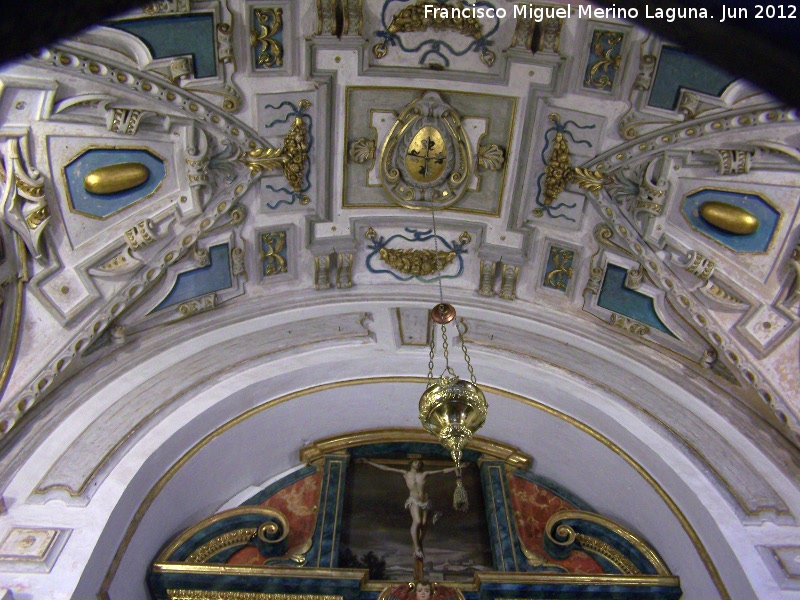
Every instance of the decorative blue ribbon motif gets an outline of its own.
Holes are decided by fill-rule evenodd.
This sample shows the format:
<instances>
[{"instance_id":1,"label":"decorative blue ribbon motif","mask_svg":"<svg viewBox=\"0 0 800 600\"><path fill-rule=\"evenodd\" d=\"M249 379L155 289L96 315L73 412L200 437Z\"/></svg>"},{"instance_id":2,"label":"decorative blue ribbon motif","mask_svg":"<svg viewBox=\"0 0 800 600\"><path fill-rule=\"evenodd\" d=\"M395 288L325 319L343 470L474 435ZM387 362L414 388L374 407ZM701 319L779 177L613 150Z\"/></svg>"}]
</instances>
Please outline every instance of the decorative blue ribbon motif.
<instances>
[{"instance_id":1,"label":"decorative blue ribbon motif","mask_svg":"<svg viewBox=\"0 0 800 600\"><path fill-rule=\"evenodd\" d=\"M372 251L366 258L366 267L372 273L379 274L386 273L401 281L408 281L414 278L424 283L430 283L438 281L440 277L444 279L457 278L463 273L464 263L462 255L468 252L465 247L469 240L462 242L454 240L448 243L445 239L438 235L434 235L431 230L420 231L412 228L405 228L405 231L412 235L412 238L401 234L396 234L386 239L382 236L375 236L366 247ZM425 242L435 237L444 249L455 252L458 263L458 268L456 273L452 275L441 275L429 277L415 275L401 276L391 270L373 267L371 262L374 257L379 255L381 249L386 247L394 240L399 238L414 243Z\"/></svg>"}]
</instances>

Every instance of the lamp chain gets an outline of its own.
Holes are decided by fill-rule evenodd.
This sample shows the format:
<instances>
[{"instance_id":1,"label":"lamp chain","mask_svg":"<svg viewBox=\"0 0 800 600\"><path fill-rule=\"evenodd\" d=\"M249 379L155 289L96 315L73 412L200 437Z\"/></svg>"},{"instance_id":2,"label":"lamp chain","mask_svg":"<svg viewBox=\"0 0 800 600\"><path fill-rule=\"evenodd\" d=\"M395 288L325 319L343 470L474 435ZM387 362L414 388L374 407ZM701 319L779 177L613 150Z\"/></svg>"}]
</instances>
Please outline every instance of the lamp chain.
<instances>
[{"instance_id":1,"label":"lamp chain","mask_svg":"<svg viewBox=\"0 0 800 600\"><path fill-rule=\"evenodd\" d=\"M436 342L436 328L431 326L430 333L430 355L428 366L428 385L430 386L433 382L434 358L435 354Z\"/></svg>"},{"instance_id":2,"label":"lamp chain","mask_svg":"<svg viewBox=\"0 0 800 600\"><path fill-rule=\"evenodd\" d=\"M446 371L452 375L452 376L456 376L454 370L450 367L449 362L449 349L448 340L446 332L446 328L445 324L441 324L442 336L442 341L443 353L445 361L445 370L444 368L443 373Z\"/></svg>"},{"instance_id":3,"label":"lamp chain","mask_svg":"<svg viewBox=\"0 0 800 600\"><path fill-rule=\"evenodd\" d=\"M435 209L431 209L434 243L437 277L440 300L440 303L444 303L442 284L442 270L441 259L438 248L438 239L435 216Z\"/></svg>"},{"instance_id":4,"label":"lamp chain","mask_svg":"<svg viewBox=\"0 0 800 600\"><path fill-rule=\"evenodd\" d=\"M476 379L468 352L466 346L464 338L465 337L466 329L462 322L460 327L457 319L456 322L456 328L458 332L461 341L461 345L465 360L470 376L471 381L474 385L478 385Z\"/></svg>"}]
</instances>

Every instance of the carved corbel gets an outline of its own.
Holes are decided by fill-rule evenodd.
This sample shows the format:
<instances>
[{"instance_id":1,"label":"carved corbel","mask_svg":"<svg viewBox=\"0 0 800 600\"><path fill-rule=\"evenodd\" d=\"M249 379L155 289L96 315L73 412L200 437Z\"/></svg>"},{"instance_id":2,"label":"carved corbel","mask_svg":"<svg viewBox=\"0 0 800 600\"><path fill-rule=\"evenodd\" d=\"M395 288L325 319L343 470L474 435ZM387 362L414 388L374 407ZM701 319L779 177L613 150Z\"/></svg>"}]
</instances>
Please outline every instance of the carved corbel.
<instances>
[{"instance_id":1,"label":"carved corbel","mask_svg":"<svg viewBox=\"0 0 800 600\"><path fill-rule=\"evenodd\" d=\"M632 290L636 290L640 288L643 282L644 278L644 270L640 265L635 269L628 269L624 282L625 287Z\"/></svg>"},{"instance_id":2,"label":"carved corbel","mask_svg":"<svg viewBox=\"0 0 800 600\"><path fill-rule=\"evenodd\" d=\"M185 160L187 175L187 180L190 187L195 187L207 185L209 179L207 170L209 162L208 152L209 148L208 140L206 135L203 131L196 127L189 127L187 131L187 136L185 152Z\"/></svg>"},{"instance_id":3,"label":"carved corbel","mask_svg":"<svg viewBox=\"0 0 800 600\"><path fill-rule=\"evenodd\" d=\"M331 288L330 275L330 255L319 255L314 257L314 281L316 290L321 290Z\"/></svg>"},{"instance_id":4,"label":"carved corbel","mask_svg":"<svg viewBox=\"0 0 800 600\"><path fill-rule=\"evenodd\" d=\"M748 306L748 304L724 289L716 283L712 281L708 281L703 286L699 288L699 291L710 300L718 305L722 308L731 310L740 311L745 310Z\"/></svg>"},{"instance_id":5,"label":"carved corbel","mask_svg":"<svg viewBox=\"0 0 800 600\"><path fill-rule=\"evenodd\" d=\"M644 215L647 217L656 217L663 213L667 192L669 188L668 183L663 177L663 167L657 175L656 168L659 161L655 159L647 166L639 184L638 196L633 211L634 218Z\"/></svg>"},{"instance_id":6,"label":"carved corbel","mask_svg":"<svg viewBox=\"0 0 800 600\"><path fill-rule=\"evenodd\" d=\"M501 299L512 301L516 299L516 289L519 272L519 266L503 264L501 272L501 287L498 295Z\"/></svg>"},{"instance_id":7,"label":"carved corbel","mask_svg":"<svg viewBox=\"0 0 800 600\"><path fill-rule=\"evenodd\" d=\"M517 16L515 22L515 31L512 39L511 48L522 48L528 50L534 50L533 45L536 23L532 17L527 17Z\"/></svg>"},{"instance_id":8,"label":"carved corbel","mask_svg":"<svg viewBox=\"0 0 800 600\"><path fill-rule=\"evenodd\" d=\"M684 120L690 120L695 118L702 113L715 108L721 108L725 105L721 100L682 89L679 97L678 106L678 111L684 118Z\"/></svg>"},{"instance_id":9,"label":"carved corbel","mask_svg":"<svg viewBox=\"0 0 800 600\"><path fill-rule=\"evenodd\" d=\"M136 134L142 120L145 116L156 113L133 108L112 108L107 110L106 117L107 127L110 132L115 133L120 133L132 136Z\"/></svg>"},{"instance_id":10,"label":"carved corbel","mask_svg":"<svg viewBox=\"0 0 800 600\"><path fill-rule=\"evenodd\" d=\"M352 287L352 275L353 253L336 253L336 288L347 288Z\"/></svg>"},{"instance_id":11,"label":"carved corbel","mask_svg":"<svg viewBox=\"0 0 800 600\"><path fill-rule=\"evenodd\" d=\"M649 90L652 84L652 79L654 75L657 58L655 55L642 53L640 56L639 68L639 72L636 77L633 88L634 90L645 91Z\"/></svg>"},{"instance_id":12,"label":"carved corbel","mask_svg":"<svg viewBox=\"0 0 800 600\"><path fill-rule=\"evenodd\" d=\"M232 23L219 23L216 28L217 36L217 46L218 60L224 64L235 62L233 47L233 27Z\"/></svg>"},{"instance_id":13,"label":"carved corbel","mask_svg":"<svg viewBox=\"0 0 800 600\"><path fill-rule=\"evenodd\" d=\"M604 270L602 267L592 264L590 271L589 278L583 292L584 295L595 295L599 294L602 285Z\"/></svg>"},{"instance_id":14,"label":"carved corbel","mask_svg":"<svg viewBox=\"0 0 800 600\"><path fill-rule=\"evenodd\" d=\"M317 0L317 6L318 22L317 35L333 35L340 38L348 35L361 36L363 28L362 0ZM337 14L341 15L341 18L337 18Z\"/></svg>"},{"instance_id":15,"label":"carved corbel","mask_svg":"<svg viewBox=\"0 0 800 600\"><path fill-rule=\"evenodd\" d=\"M153 230L153 223L149 219L145 219L136 224L136 226L127 230L124 235L128 247L132 252L140 250L142 248L155 242L158 238L156 234Z\"/></svg>"},{"instance_id":16,"label":"carved corbel","mask_svg":"<svg viewBox=\"0 0 800 600\"><path fill-rule=\"evenodd\" d=\"M727 176L732 175L739 175L749 173L751 165L751 160L755 153L751 150L731 149L709 149L702 152L715 157L718 162L716 170L718 174Z\"/></svg>"},{"instance_id":17,"label":"carved corbel","mask_svg":"<svg viewBox=\"0 0 800 600\"><path fill-rule=\"evenodd\" d=\"M181 14L191 12L191 0L158 0L156 1L150 2L143 7L142 10L145 14L150 15Z\"/></svg>"},{"instance_id":18,"label":"carved corbel","mask_svg":"<svg viewBox=\"0 0 800 600\"><path fill-rule=\"evenodd\" d=\"M4 164L0 163L0 180L4 185L2 200L4 221L19 235L34 258L40 263L44 258L42 247L42 235L50 219L50 215L44 191L44 176L32 166L29 159L23 159L19 138L7 139Z\"/></svg>"},{"instance_id":19,"label":"carved corbel","mask_svg":"<svg viewBox=\"0 0 800 600\"><path fill-rule=\"evenodd\" d=\"M234 276L247 276L245 261L245 252L243 247L236 246L231 252L232 264L232 271Z\"/></svg>"},{"instance_id":20,"label":"carved corbel","mask_svg":"<svg viewBox=\"0 0 800 600\"><path fill-rule=\"evenodd\" d=\"M218 307L218 300L216 292L192 299L180 304L176 310L184 317L192 316L192 315L212 310Z\"/></svg>"},{"instance_id":21,"label":"carved corbel","mask_svg":"<svg viewBox=\"0 0 800 600\"><path fill-rule=\"evenodd\" d=\"M700 359L700 365L704 368L711 369L718 359L718 354L715 349L711 348L707 348L703 353Z\"/></svg>"},{"instance_id":22,"label":"carved corbel","mask_svg":"<svg viewBox=\"0 0 800 600\"><path fill-rule=\"evenodd\" d=\"M123 237L126 247L98 265L87 270L90 275L101 277L116 277L134 271L143 265L143 261L133 255L134 253L155 242L159 238L153 229L153 224L148 218L139 222L133 227L125 231Z\"/></svg>"},{"instance_id":23,"label":"carved corbel","mask_svg":"<svg viewBox=\"0 0 800 600\"><path fill-rule=\"evenodd\" d=\"M635 320L616 313L611 313L609 319L609 323L636 336L641 337L647 336L650 332L650 328L647 326Z\"/></svg>"},{"instance_id":24,"label":"carved corbel","mask_svg":"<svg viewBox=\"0 0 800 600\"><path fill-rule=\"evenodd\" d=\"M192 250L191 259L197 268L201 268L210 265L210 257L208 249L203 248L196 244Z\"/></svg>"},{"instance_id":25,"label":"carved corbel","mask_svg":"<svg viewBox=\"0 0 800 600\"><path fill-rule=\"evenodd\" d=\"M678 106L678 110L684 117L687 120L693 119L698 113L700 109L700 100L699 96L686 90L682 90L679 100Z\"/></svg>"},{"instance_id":26,"label":"carved corbel","mask_svg":"<svg viewBox=\"0 0 800 600\"><path fill-rule=\"evenodd\" d=\"M121 346L124 345L127 340L127 332L125 326L118 324L115 325L110 328L110 338L113 344Z\"/></svg>"},{"instance_id":27,"label":"carved corbel","mask_svg":"<svg viewBox=\"0 0 800 600\"><path fill-rule=\"evenodd\" d=\"M559 53L560 37L564 19L560 18L544 18L541 22L536 24L533 48L534 52Z\"/></svg>"},{"instance_id":28,"label":"carved corbel","mask_svg":"<svg viewBox=\"0 0 800 600\"><path fill-rule=\"evenodd\" d=\"M494 288L494 282L497 265L497 261L480 260L480 281L478 290L481 295L488 297L492 297L495 295Z\"/></svg>"},{"instance_id":29,"label":"carved corbel","mask_svg":"<svg viewBox=\"0 0 800 600\"><path fill-rule=\"evenodd\" d=\"M692 250L687 253L686 258L686 262L682 265L686 270L701 279L706 281L710 279L714 272L715 264L712 260L704 256L699 252Z\"/></svg>"},{"instance_id":30,"label":"carved corbel","mask_svg":"<svg viewBox=\"0 0 800 600\"><path fill-rule=\"evenodd\" d=\"M659 253L659 255L669 260L697 278L699 282L688 287L693 291L697 291L722 310L745 310L748 305L744 301L725 289L714 280L715 262L696 251L691 250L684 256L671 252Z\"/></svg>"},{"instance_id":31,"label":"carved corbel","mask_svg":"<svg viewBox=\"0 0 800 600\"><path fill-rule=\"evenodd\" d=\"M188 79L192 77L194 70L192 57L186 56L181 57L176 57L171 60L169 64L169 78L173 83L177 83L182 79Z\"/></svg>"},{"instance_id":32,"label":"carved corbel","mask_svg":"<svg viewBox=\"0 0 800 600\"><path fill-rule=\"evenodd\" d=\"M552 17L546 17L537 22L533 17L525 17L517 16L515 31L511 46L513 48L523 48L531 51L535 54L539 53L558 54L561 30L563 25L563 19Z\"/></svg>"}]
</instances>

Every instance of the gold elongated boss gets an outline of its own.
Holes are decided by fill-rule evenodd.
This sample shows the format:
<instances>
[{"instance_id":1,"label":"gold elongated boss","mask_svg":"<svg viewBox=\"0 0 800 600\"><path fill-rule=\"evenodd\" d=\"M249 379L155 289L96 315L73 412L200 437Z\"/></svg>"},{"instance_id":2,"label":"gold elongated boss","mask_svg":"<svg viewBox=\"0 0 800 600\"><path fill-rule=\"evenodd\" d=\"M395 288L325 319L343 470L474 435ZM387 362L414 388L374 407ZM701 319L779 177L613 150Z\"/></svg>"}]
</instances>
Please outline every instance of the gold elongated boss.
<instances>
[{"instance_id":1,"label":"gold elongated boss","mask_svg":"<svg viewBox=\"0 0 800 600\"><path fill-rule=\"evenodd\" d=\"M84 187L87 192L99 195L107 195L132 189L146 182L149 176L149 170L146 165L136 162L126 162L96 168L84 177Z\"/></svg>"},{"instance_id":2,"label":"gold elongated boss","mask_svg":"<svg viewBox=\"0 0 800 600\"><path fill-rule=\"evenodd\" d=\"M735 235L748 235L753 233L759 228L759 220L754 214L741 207L717 201L709 201L704 203L700 206L699 213L703 220L712 225L722 230Z\"/></svg>"}]
</instances>

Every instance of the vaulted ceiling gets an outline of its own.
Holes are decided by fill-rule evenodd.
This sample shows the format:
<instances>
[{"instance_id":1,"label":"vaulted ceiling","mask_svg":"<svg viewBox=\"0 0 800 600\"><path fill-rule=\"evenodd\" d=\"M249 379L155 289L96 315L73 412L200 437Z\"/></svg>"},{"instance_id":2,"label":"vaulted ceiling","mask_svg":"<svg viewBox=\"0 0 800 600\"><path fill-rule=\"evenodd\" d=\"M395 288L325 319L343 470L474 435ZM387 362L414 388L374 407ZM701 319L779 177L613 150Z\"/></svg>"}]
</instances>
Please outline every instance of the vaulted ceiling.
<instances>
[{"instance_id":1,"label":"vaulted ceiling","mask_svg":"<svg viewBox=\"0 0 800 600\"><path fill-rule=\"evenodd\" d=\"M507 10L506 18L458 19L425 13L438 2L368 1L269 2L164 0L48 47L0 72L0 130L3 176L0 436L0 485L6 509L0 520L0 573L15 597L142 598L146 567L169 538L245 491L293 468L301 447L319 438L370 428L417 426L416 403L428 370L429 309L442 295L457 308L479 384L486 385L490 402L486 435L531 454L536 472L553 478L644 535L682 577L686 598L788 598L798 585L800 481L800 246L797 214L800 128L798 111L609 12L573 2L567 15L494 1L482 4ZM11 547L15 533L28 529L49 541L39 557Z\"/></svg>"}]
</instances>

